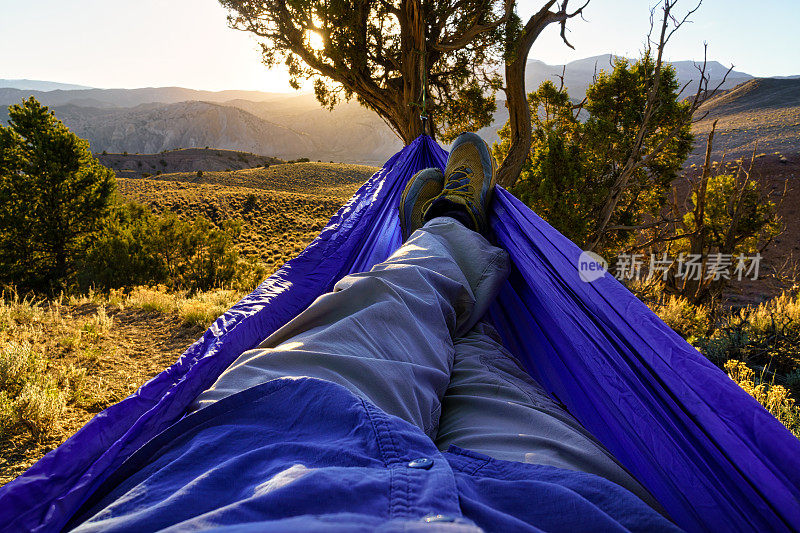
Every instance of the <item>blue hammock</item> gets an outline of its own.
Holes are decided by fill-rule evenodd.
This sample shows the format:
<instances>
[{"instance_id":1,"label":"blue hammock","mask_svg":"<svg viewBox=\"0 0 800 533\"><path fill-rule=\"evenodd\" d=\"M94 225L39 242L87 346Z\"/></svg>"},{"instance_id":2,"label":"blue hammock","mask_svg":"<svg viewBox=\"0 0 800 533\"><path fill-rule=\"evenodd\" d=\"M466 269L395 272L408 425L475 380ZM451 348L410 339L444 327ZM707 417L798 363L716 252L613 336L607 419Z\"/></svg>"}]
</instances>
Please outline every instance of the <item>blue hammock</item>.
<instances>
[{"instance_id":1,"label":"blue hammock","mask_svg":"<svg viewBox=\"0 0 800 533\"><path fill-rule=\"evenodd\" d=\"M509 251L513 263L512 274L489 313L506 346L522 360L530 373L620 460L652 493L681 527L693 531L720 529L774 531L800 529L800 442L761 406L664 323L610 275L588 284L580 280L576 264L581 250L503 189L498 187L492 222L499 244ZM405 182L419 169L444 165L447 153L425 135L391 158L333 217L317 238L302 252L222 316L171 366L124 400L97 415L70 439L0 490L0 528L11 531L58 531L107 476L138 448L180 418L191 401L211 384L231 362L299 313L346 274L365 270L388 257L401 243L396 211Z\"/></svg>"}]
</instances>

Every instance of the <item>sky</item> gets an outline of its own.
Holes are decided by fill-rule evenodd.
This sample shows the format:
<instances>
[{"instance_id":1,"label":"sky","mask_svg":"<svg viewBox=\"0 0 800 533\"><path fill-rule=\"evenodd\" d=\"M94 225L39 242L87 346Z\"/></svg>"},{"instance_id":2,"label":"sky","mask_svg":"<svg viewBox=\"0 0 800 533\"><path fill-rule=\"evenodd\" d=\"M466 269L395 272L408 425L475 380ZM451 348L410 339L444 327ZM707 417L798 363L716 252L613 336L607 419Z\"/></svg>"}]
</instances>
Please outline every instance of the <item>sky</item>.
<instances>
[{"instance_id":1,"label":"sky","mask_svg":"<svg viewBox=\"0 0 800 533\"><path fill-rule=\"evenodd\" d=\"M0 0L0 78L44 80L106 88L178 86L209 90L239 89L272 92L292 92L285 69L268 70L262 64L256 39L249 34L227 28L225 9L215 0ZM709 58L756 76L800 75L799 0L705 0L690 24L683 27L670 44L667 55L670 60L702 59L704 40L709 43ZM649 25L649 7L654 0L592 0L585 11L585 20L570 20L568 36L576 50L571 50L560 41L557 25L548 27L533 46L530 57L553 65L605 53L635 56L641 51ZM542 0L519 0L519 14L525 18L542 5ZM682 0L677 6L684 12L695 5L691 0Z\"/></svg>"}]
</instances>

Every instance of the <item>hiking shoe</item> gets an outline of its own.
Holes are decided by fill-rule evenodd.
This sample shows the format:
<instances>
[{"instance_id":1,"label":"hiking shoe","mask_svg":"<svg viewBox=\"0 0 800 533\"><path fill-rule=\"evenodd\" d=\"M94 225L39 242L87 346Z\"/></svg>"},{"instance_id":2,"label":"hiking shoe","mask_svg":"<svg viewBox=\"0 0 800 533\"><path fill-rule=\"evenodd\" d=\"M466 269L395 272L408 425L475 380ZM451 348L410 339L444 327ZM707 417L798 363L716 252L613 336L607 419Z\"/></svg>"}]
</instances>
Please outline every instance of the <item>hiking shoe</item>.
<instances>
[{"instance_id":1,"label":"hiking shoe","mask_svg":"<svg viewBox=\"0 0 800 533\"><path fill-rule=\"evenodd\" d=\"M409 181L402 195L399 208L399 214L403 243L407 240L412 233L424 225L423 214L423 207L427 202L441 193L444 183L444 176L439 168L427 168L416 173Z\"/></svg>"},{"instance_id":2,"label":"hiking shoe","mask_svg":"<svg viewBox=\"0 0 800 533\"><path fill-rule=\"evenodd\" d=\"M452 213L459 214L466 213L466 219L472 223L471 229L485 235L488 230L488 211L495 184L496 163L489 151L488 145L476 133L463 133L457 138L452 147L444 174L444 186L441 193L428 201L423 210L423 219L427 221L437 216L448 216ZM464 216L454 216L459 220Z\"/></svg>"}]
</instances>

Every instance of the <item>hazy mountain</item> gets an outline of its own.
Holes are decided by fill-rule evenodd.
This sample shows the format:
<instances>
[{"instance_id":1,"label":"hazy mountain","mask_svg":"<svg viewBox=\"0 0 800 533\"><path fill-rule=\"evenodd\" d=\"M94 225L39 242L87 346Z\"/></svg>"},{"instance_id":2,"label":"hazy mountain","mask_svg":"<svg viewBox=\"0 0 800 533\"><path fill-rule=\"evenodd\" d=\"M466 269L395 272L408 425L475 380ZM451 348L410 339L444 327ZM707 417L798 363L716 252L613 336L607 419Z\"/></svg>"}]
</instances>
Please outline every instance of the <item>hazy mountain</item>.
<instances>
[{"instance_id":1,"label":"hazy mountain","mask_svg":"<svg viewBox=\"0 0 800 533\"><path fill-rule=\"evenodd\" d=\"M302 132L308 136L315 148L315 152L306 156L315 159L358 162L376 165L381 165L393 154L402 149L402 143L395 133L373 112L353 101L341 104L331 111L322 108L312 95L301 95L293 98L269 102L255 102L243 100L235 100L226 103L246 110L259 117Z\"/></svg>"},{"instance_id":2,"label":"hazy mountain","mask_svg":"<svg viewBox=\"0 0 800 533\"><path fill-rule=\"evenodd\" d=\"M171 104L145 104L132 108L87 108L71 104L54 107L55 114L76 134L89 140L94 151L155 153L160 151L186 147L209 147L243 151L285 158L297 157L297 153L312 154L314 147L308 136L255 116L239 108L207 102L190 101Z\"/></svg>"},{"instance_id":3,"label":"hazy mountain","mask_svg":"<svg viewBox=\"0 0 800 533\"><path fill-rule=\"evenodd\" d=\"M58 116L79 135L88 139L94 151L141 153L205 146L250 152L289 159L307 157L313 160L355 162L380 165L403 145L381 118L354 102L342 104L332 112L322 109L311 94L266 93L255 91L201 91L176 87L131 89L64 89L44 90L0 88L0 121L7 118L6 107L31 95L53 108ZM534 60L527 65L526 84L528 91L534 90L543 80L552 79L558 84L561 73L572 99L581 99L597 71L610 69L611 54L574 61L566 65L550 65ZM496 131L507 119L507 110L500 92L493 124L480 132L490 144L498 139ZM682 85L699 76L691 61L673 62ZM723 89L731 88L753 78L748 74L735 71L730 73ZM713 83L721 79L727 69L718 62L709 62L707 68Z\"/></svg>"},{"instance_id":4,"label":"hazy mountain","mask_svg":"<svg viewBox=\"0 0 800 533\"><path fill-rule=\"evenodd\" d=\"M45 91L60 90L81 90L90 89L91 87L79 85L37 80L19 79L0 79L0 88L11 88L25 90Z\"/></svg>"},{"instance_id":5,"label":"hazy mountain","mask_svg":"<svg viewBox=\"0 0 800 533\"><path fill-rule=\"evenodd\" d=\"M596 74L603 70L608 71L613 70L613 59L618 56L608 54L572 61L566 65L549 65L537 60L533 60L528 63L526 71L526 87L529 92L536 89L543 81L551 80L558 85L563 71L564 79L564 84L572 98L578 100L583 98L587 89ZM670 64L675 68L678 79L681 86L687 85L684 95L692 94L696 91L699 78L699 73L693 61L677 61ZM709 61L706 66L706 73L710 79L709 88L714 88L723 78L729 68L716 61ZM753 78L750 74L736 71L731 71L721 89L727 89Z\"/></svg>"},{"instance_id":6,"label":"hazy mountain","mask_svg":"<svg viewBox=\"0 0 800 533\"><path fill-rule=\"evenodd\" d=\"M270 93L255 91L228 90L224 91L204 91L175 87L162 87L158 88L57 90L25 90L10 88L0 88L0 105L5 106L16 103L32 95L45 105L56 106L67 104L96 108L131 107L149 103L162 103L166 104L191 101L223 102L235 99L241 99L253 101L266 101L290 98L296 95L289 93Z\"/></svg>"}]
</instances>

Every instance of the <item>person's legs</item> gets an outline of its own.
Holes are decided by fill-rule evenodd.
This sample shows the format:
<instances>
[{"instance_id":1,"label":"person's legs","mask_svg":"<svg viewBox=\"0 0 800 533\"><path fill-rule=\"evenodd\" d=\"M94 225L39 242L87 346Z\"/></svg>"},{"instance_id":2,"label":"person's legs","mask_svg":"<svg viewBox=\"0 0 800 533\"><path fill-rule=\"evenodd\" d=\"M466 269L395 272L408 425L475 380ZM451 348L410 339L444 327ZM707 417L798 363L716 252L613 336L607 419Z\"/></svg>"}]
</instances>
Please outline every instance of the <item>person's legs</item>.
<instances>
[{"instance_id":1,"label":"person's legs","mask_svg":"<svg viewBox=\"0 0 800 533\"><path fill-rule=\"evenodd\" d=\"M258 348L244 353L220 376L215 384L196 399L193 409L198 409L239 391L276 378L299 376L310 376L335 382L368 399L386 412L400 417L418 426L431 437L435 436L441 398L448 384L453 355L452 339L468 331L485 312L507 274L507 253L453 219L442 217L430 221L388 259L368 272L349 275L336 284L333 292L323 295L293 320L267 338Z\"/></svg>"},{"instance_id":2,"label":"person's legs","mask_svg":"<svg viewBox=\"0 0 800 533\"><path fill-rule=\"evenodd\" d=\"M595 474L610 480L629 490L655 508L660 509L656 501L614 458L611 453L545 392L543 388L531 378L515 357L503 347L495 328L484 322L480 322L464 336L454 340L455 356L449 385L444 396L438 434L435 440L437 447L444 450L453 445L479 452L498 459L545 465Z\"/></svg>"}]
</instances>

